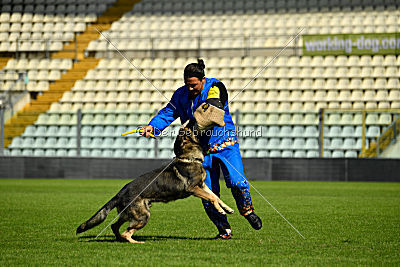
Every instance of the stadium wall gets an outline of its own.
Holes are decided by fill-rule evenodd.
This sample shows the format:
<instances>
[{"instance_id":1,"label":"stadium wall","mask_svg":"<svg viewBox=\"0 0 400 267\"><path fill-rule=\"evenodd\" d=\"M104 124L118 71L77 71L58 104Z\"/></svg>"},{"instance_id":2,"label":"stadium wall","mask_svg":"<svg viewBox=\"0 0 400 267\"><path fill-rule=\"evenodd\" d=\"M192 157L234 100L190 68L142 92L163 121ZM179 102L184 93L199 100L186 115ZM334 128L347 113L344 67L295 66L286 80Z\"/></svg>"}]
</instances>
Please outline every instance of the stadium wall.
<instances>
[{"instance_id":1,"label":"stadium wall","mask_svg":"<svg viewBox=\"0 0 400 267\"><path fill-rule=\"evenodd\" d=\"M325 159L279 158L246 158L244 162L247 177L251 180L268 180L317 181L367 181L400 182L400 159L355 159L343 158L335 159L329 158ZM0 178L48 178L71 179L132 179L146 172L160 167L170 162L170 159L127 159L105 158L82 158L40 157L0 157Z\"/></svg>"}]
</instances>

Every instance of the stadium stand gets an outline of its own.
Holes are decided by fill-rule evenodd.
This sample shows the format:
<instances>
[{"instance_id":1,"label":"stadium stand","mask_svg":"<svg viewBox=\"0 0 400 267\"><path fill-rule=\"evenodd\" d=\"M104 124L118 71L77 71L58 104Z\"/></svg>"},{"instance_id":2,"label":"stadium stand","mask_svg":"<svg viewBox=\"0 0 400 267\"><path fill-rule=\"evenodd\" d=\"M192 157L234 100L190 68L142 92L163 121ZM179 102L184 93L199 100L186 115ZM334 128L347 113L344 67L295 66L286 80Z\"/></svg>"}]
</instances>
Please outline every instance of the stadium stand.
<instances>
[{"instance_id":1,"label":"stadium stand","mask_svg":"<svg viewBox=\"0 0 400 267\"><path fill-rule=\"evenodd\" d=\"M199 17L188 14L165 14L139 13L135 9L140 6L140 2L132 11L124 15L119 21L115 22L105 34L117 43L118 50L127 51L138 51L142 52L131 54L136 56L145 55L144 51L152 49L159 51L167 50L180 51L201 49L205 51L226 49L237 50L249 49L252 54L257 52L262 55L271 54L288 44L288 35L298 34L302 28L302 34L355 33L396 32L399 21L397 10L371 11L367 14L363 12L312 12L297 14L290 13L276 14L231 14L227 13L203 15ZM103 56L115 50L103 39L91 41L88 47L88 52L94 52L98 56ZM302 42L301 35L297 41L290 44L288 48L294 48L296 44Z\"/></svg>"},{"instance_id":2,"label":"stadium stand","mask_svg":"<svg viewBox=\"0 0 400 267\"><path fill-rule=\"evenodd\" d=\"M55 49L48 50L53 53L50 59L38 59L27 53L27 59L10 59L2 71L28 71L28 90L44 92L21 116L24 123L13 118L6 126L15 128L7 143L7 154L14 155L54 156L76 156L77 110L82 108L81 155L96 157L170 158L173 154L172 148L178 122L159 140L149 140L135 136L127 138L120 137L120 133L147 123L156 110L165 105L175 89L183 85L182 70L187 63L193 62L199 53L205 59L207 76L219 78L226 84L232 102L230 107L239 128L243 157L319 157L319 109L324 108L332 109L324 114L323 141L324 157L363 157L363 109L374 110L365 114L365 132L367 148L395 120L400 108L400 57L395 55L303 56L299 45L302 41L301 35L284 53L257 75L281 48L304 27L302 34L397 32L400 21L399 4L394 1L330 1L208 1L204 5L197 1L142 1L132 7L124 1L90 1L86 4L71 2L58 12L55 20L44 20L57 4L45 5L45 12L38 12L35 6L32 18L18 28L18 19L14 22L10 19L22 8L13 1L2 8L0 34L1 48L3 43L12 42L11 33L17 39L27 32L32 36L37 23L42 23L40 34L42 39L58 36L74 36ZM119 49L129 57L141 73L115 51L114 46L96 32L99 28ZM74 53L70 51L75 45L73 38L78 39L79 63L73 63ZM8 78L4 78L2 88L7 89ZM32 21L36 15L42 15L42 20ZM24 4L21 12L29 13ZM59 84L65 84L64 90L59 90ZM36 106L41 110L28 111ZM13 52L12 48L0 51Z\"/></svg>"}]
</instances>

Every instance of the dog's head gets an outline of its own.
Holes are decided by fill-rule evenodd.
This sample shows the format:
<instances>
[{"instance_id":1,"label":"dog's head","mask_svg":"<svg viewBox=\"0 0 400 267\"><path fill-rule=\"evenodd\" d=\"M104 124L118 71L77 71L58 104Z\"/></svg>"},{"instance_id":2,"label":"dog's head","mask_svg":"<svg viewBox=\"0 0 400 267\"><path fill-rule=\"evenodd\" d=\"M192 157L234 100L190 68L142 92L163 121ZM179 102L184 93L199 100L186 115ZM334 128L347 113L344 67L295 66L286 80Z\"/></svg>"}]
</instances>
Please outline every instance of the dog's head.
<instances>
[{"instance_id":1,"label":"dog's head","mask_svg":"<svg viewBox=\"0 0 400 267\"><path fill-rule=\"evenodd\" d=\"M193 119L184 124L180 127L179 132L174 144L174 152L177 158L183 156L189 158L199 158L199 157L203 158L202 148L199 142L198 136L198 132L196 123L197 122Z\"/></svg>"}]
</instances>

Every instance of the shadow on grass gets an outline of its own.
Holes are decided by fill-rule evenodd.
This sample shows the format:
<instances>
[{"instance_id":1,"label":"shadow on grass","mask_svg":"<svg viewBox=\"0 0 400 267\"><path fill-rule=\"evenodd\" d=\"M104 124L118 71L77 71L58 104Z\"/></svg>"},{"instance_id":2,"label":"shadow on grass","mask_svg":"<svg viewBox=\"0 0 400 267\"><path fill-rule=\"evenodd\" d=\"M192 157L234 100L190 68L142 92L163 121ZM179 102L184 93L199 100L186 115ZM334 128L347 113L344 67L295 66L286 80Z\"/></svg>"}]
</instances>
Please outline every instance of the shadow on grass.
<instances>
[{"instance_id":1,"label":"shadow on grass","mask_svg":"<svg viewBox=\"0 0 400 267\"><path fill-rule=\"evenodd\" d=\"M213 240L213 238L196 237L176 236L168 235L170 236L164 236L156 235L158 236L151 235L145 236L147 235L135 235L134 234L133 239L137 241L156 241L177 240ZM109 243L116 242L120 242L116 240L114 235L103 235L99 237L96 240L96 235L87 235L85 236L80 236L79 239L82 242L111 242Z\"/></svg>"}]
</instances>

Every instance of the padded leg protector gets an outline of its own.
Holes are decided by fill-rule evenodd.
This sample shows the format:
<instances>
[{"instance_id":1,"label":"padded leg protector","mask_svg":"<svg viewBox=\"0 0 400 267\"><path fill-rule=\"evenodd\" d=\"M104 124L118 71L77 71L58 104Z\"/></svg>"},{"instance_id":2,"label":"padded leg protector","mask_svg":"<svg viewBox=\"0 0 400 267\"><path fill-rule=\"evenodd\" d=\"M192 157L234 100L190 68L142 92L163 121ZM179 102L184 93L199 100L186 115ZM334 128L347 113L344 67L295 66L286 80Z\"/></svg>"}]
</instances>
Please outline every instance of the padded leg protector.
<instances>
[{"instance_id":1,"label":"padded leg protector","mask_svg":"<svg viewBox=\"0 0 400 267\"><path fill-rule=\"evenodd\" d=\"M203 205L206 212L211 221L214 223L220 233L225 233L227 232L223 229L231 229L231 227L227 220L227 216L225 215L220 214L211 203L211 202L203 200L202 201Z\"/></svg>"},{"instance_id":2,"label":"padded leg protector","mask_svg":"<svg viewBox=\"0 0 400 267\"><path fill-rule=\"evenodd\" d=\"M236 202L237 207L241 215L246 215L252 211L254 210L249 189L248 187L240 188L236 187L232 187L231 190L233 196Z\"/></svg>"}]
</instances>

